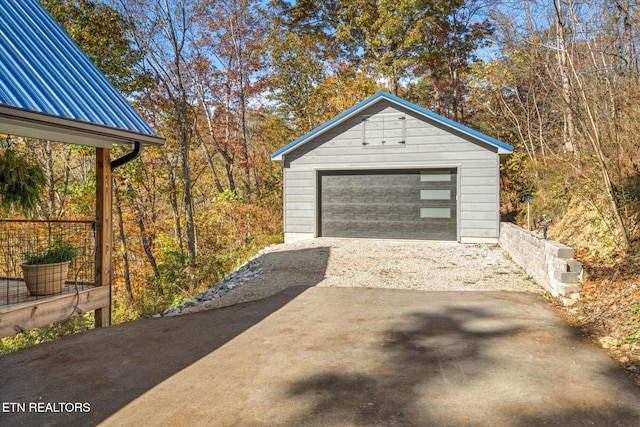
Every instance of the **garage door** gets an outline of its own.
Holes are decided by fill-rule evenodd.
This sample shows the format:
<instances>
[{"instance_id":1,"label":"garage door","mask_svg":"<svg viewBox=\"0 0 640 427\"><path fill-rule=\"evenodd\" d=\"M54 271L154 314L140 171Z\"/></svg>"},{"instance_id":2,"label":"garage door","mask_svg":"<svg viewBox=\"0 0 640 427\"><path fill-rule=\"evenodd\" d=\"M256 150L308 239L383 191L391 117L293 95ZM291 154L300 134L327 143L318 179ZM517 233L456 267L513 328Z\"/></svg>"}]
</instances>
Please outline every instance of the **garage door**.
<instances>
[{"instance_id":1,"label":"garage door","mask_svg":"<svg viewBox=\"0 0 640 427\"><path fill-rule=\"evenodd\" d=\"M413 239L457 240L456 201L457 177L455 169L429 170L323 171L319 173L319 235L330 237L350 237Z\"/></svg>"}]
</instances>

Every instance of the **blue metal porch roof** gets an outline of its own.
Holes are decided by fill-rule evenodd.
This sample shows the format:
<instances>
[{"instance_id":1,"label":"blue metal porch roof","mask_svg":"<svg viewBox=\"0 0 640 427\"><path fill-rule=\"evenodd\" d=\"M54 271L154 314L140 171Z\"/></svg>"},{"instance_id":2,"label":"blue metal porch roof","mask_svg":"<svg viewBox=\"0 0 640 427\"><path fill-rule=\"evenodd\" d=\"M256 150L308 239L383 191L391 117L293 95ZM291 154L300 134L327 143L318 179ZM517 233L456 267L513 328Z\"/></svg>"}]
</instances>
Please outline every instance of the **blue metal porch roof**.
<instances>
[{"instance_id":1,"label":"blue metal porch roof","mask_svg":"<svg viewBox=\"0 0 640 427\"><path fill-rule=\"evenodd\" d=\"M36 0L1 0L0 5L0 116L7 121L0 120L0 133L5 125L8 130L22 129L15 124L19 120L29 120L38 124L42 134L44 128L52 123L58 128L75 134L76 138L86 130L107 141L113 136L113 143L140 141L151 145L164 143L136 112L83 52Z\"/></svg>"}]
</instances>

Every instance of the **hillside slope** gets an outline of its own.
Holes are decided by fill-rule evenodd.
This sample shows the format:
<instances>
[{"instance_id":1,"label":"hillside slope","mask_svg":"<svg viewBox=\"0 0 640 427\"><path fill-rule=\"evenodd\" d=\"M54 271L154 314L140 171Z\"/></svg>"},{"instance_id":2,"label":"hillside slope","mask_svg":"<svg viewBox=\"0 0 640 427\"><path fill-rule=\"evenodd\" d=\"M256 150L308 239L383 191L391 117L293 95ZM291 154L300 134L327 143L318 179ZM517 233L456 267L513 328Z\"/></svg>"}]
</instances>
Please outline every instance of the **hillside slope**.
<instances>
[{"instance_id":1,"label":"hillside slope","mask_svg":"<svg viewBox=\"0 0 640 427\"><path fill-rule=\"evenodd\" d=\"M599 343L640 387L640 255L636 253L623 253L616 248L614 235L608 231L606 222L601 220L595 212L582 205L572 202L561 219L552 224L549 230L549 237L573 247L576 251L576 259L583 263L584 272L582 288L579 301L571 307L563 307L559 301L552 301L560 315L584 336Z\"/></svg>"}]
</instances>

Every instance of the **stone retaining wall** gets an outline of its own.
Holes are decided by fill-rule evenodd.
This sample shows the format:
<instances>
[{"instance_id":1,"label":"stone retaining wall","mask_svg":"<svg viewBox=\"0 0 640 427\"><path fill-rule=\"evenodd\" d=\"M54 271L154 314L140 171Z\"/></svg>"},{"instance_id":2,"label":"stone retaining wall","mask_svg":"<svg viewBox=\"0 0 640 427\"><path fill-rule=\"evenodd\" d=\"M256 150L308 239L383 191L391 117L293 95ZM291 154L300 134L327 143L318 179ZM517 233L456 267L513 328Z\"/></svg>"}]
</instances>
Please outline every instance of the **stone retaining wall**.
<instances>
[{"instance_id":1,"label":"stone retaining wall","mask_svg":"<svg viewBox=\"0 0 640 427\"><path fill-rule=\"evenodd\" d=\"M500 245L518 265L522 267L526 273L534 279L553 295L561 297L566 304L572 303L578 296L582 274L582 264L574 259L574 250L570 247L551 240L547 240L514 224L503 222L501 225L499 241Z\"/></svg>"}]
</instances>

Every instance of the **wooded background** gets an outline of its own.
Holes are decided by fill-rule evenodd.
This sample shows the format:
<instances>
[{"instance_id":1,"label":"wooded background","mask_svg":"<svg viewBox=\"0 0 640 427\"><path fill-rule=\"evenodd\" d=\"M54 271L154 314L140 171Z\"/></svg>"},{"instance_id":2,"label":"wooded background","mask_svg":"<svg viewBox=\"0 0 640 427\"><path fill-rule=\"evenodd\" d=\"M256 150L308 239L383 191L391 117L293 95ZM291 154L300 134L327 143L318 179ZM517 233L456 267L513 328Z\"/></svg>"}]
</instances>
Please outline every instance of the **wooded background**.
<instances>
[{"instance_id":1,"label":"wooded background","mask_svg":"<svg viewBox=\"0 0 640 427\"><path fill-rule=\"evenodd\" d=\"M515 146L515 152L502 163L502 214L525 224L526 195L531 195L531 217L552 219L551 236L607 259L636 251L638 242L639 144L636 136L640 127L638 41L639 17L637 0L392 0L316 0L256 2L241 0L40 0L47 9L155 130L167 139L164 148L145 148L141 159L114 171L114 322L152 316L209 287L264 246L282 240L281 165L270 161L270 153L382 89ZM6 136L3 143L32 157L44 167L47 189L34 214L38 218L93 218L95 184L93 149ZM114 157L128 150L124 147L114 150Z\"/></svg>"}]
</instances>

